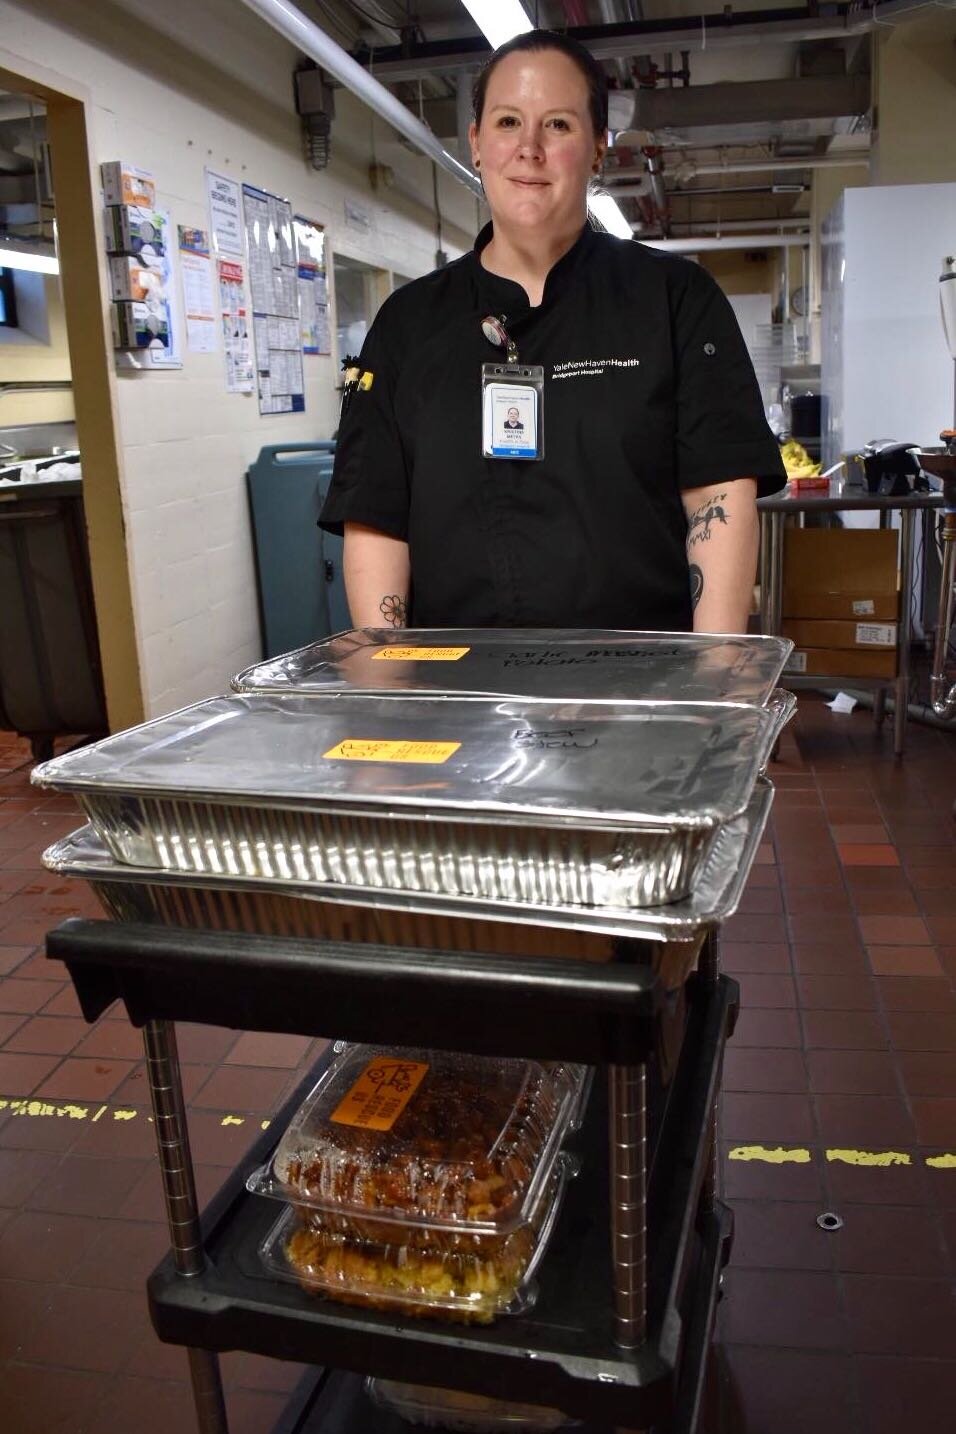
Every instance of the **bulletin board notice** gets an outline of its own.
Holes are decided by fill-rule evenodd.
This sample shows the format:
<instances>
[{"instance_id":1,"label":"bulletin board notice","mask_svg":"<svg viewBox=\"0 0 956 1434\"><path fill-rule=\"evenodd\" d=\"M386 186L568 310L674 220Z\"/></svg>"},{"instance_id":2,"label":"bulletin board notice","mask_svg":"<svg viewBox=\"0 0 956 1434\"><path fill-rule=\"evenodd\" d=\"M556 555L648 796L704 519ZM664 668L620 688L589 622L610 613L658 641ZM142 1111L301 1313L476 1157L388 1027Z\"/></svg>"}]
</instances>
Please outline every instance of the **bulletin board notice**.
<instances>
[{"instance_id":1,"label":"bulletin board notice","mask_svg":"<svg viewBox=\"0 0 956 1434\"><path fill-rule=\"evenodd\" d=\"M259 406L262 415L304 411L304 383L299 313L298 276L292 209L288 201L250 185L243 185L243 215L245 223Z\"/></svg>"}]
</instances>

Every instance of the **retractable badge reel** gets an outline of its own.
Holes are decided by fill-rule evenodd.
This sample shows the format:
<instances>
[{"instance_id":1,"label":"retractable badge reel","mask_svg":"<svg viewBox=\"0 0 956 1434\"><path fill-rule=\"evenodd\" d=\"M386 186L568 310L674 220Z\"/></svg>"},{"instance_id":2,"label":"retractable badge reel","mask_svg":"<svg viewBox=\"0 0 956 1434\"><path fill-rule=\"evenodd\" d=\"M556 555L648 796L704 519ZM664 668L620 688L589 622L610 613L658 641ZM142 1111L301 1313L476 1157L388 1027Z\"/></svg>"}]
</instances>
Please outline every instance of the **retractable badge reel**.
<instances>
[{"instance_id":1,"label":"retractable badge reel","mask_svg":"<svg viewBox=\"0 0 956 1434\"><path fill-rule=\"evenodd\" d=\"M497 459L540 460L544 455L543 420L544 369L541 365L520 364L515 343L508 333L503 320L489 314L481 322L482 332L488 341L505 351L505 360L482 364L482 452L484 457Z\"/></svg>"}]
</instances>

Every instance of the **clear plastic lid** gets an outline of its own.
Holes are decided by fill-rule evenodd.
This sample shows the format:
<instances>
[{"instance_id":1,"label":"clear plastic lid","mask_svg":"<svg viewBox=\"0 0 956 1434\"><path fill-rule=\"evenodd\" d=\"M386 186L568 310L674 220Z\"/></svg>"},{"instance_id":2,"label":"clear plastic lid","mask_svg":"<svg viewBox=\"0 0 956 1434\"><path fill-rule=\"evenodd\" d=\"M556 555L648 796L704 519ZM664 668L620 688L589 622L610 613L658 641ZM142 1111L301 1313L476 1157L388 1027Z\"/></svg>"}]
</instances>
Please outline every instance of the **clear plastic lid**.
<instances>
[{"instance_id":1,"label":"clear plastic lid","mask_svg":"<svg viewBox=\"0 0 956 1434\"><path fill-rule=\"evenodd\" d=\"M537 1434L551 1434L555 1431L580 1427L579 1421L569 1419L558 1410L546 1407L512 1403L471 1393L389 1380L368 1378L365 1385L366 1393L378 1407L397 1414L409 1423L469 1434Z\"/></svg>"},{"instance_id":2,"label":"clear plastic lid","mask_svg":"<svg viewBox=\"0 0 956 1434\"><path fill-rule=\"evenodd\" d=\"M562 1064L483 1057L430 1050L356 1044L341 1050L296 1114L268 1165L250 1175L247 1188L323 1214L323 1230L379 1240L434 1244L434 1234L501 1237L528 1223L580 1100L580 1069Z\"/></svg>"},{"instance_id":3,"label":"clear plastic lid","mask_svg":"<svg viewBox=\"0 0 956 1434\"><path fill-rule=\"evenodd\" d=\"M557 1160L527 1222L502 1237L492 1239L488 1248L466 1250L412 1245L403 1242L404 1230L393 1225L394 1242L388 1243L331 1232L324 1226L324 1214L287 1206L261 1246L260 1255L266 1270L282 1279L296 1281L309 1291L342 1302L418 1317L431 1317L453 1322L488 1323L503 1313L521 1313L531 1308L537 1293L532 1278L553 1230L566 1180L574 1165L563 1157Z\"/></svg>"}]
</instances>

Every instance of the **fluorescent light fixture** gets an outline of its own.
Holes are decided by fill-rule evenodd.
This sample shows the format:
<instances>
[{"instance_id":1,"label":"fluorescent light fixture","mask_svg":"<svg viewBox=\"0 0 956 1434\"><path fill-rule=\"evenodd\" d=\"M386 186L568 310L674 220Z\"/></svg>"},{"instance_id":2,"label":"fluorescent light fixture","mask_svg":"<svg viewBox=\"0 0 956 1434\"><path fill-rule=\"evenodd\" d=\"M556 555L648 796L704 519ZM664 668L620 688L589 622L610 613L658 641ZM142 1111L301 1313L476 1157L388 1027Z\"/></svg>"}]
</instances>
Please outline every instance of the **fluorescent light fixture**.
<instances>
[{"instance_id":1,"label":"fluorescent light fixture","mask_svg":"<svg viewBox=\"0 0 956 1434\"><path fill-rule=\"evenodd\" d=\"M48 274L59 274L59 261L53 247L45 243L32 243L28 240L16 240L0 236L0 268L17 269Z\"/></svg>"},{"instance_id":2,"label":"fluorescent light fixture","mask_svg":"<svg viewBox=\"0 0 956 1434\"><path fill-rule=\"evenodd\" d=\"M532 30L534 26L519 0L461 0L464 5L493 48L497 48L519 34Z\"/></svg>"},{"instance_id":3,"label":"fluorescent light fixture","mask_svg":"<svg viewBox=\"0 0 956 1434\"><path fill-rule=\"evenodd\" d=\"M617 202L609 194L596 194L589 197L588 206L590 214L596 218L609 233L618 237L629 239L633 237L631 224L625 217Z\"/></svg>"},{"instance_id":4,"label":"fluorescent light fixture","mask_svg":"<svg viewBox=\"0 0 956 1434\"><path fill-rule=\"evenodd\" d=\"M463 4L495 50L510 39L535 28L519 0L462 0ZM618 204L609 194L591 196L588 203L589 211L609 233L621 238L632 239L632 231Z\"/></svg>"}]
</instances>

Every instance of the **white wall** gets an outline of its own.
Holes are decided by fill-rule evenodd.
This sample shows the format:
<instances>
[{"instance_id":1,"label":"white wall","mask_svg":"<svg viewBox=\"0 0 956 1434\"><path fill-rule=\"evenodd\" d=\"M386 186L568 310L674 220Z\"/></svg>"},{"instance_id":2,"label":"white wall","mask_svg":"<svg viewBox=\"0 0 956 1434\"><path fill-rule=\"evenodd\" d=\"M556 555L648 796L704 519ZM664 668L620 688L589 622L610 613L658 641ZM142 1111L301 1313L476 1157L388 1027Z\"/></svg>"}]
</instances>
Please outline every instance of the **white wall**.
<instances>
[{"instance_id":1,"label":"white wall","mask_svg":"<svg viewBox=\"0 0 956 1434\"><path fill-rule=\"evenodd\" d=\"M123 159L154 172L160 205L171 211L172 222L208 228L204 183L205 166L287 196L295 209L327 225L332 248L414 277L433 267L435 246L431 163L409 152L386 127L346 93L337 91L332 166L318 174L307 165L292 97L292 74L297 58L294 49L236 0L99 0L87 6L69 0L0 0L0 36L5 50L85 86L91 95L93 160ZM153 715L225 687L231 674L260 656L254 574L244 471L264 444L330 436L337 419L333 358L306 357L306 413L260 418L256 398L225 392L223 354L184 354L182 371L121 374L116 380L124 506L145 707ZM446 176L440 182L445 248L454 259L473 238L477 206L469 193ZM382 199L368 187L366 171L374 147L376 160L394 167L397 183ZM367 236L345 227L344 202L347 194L372 214Z\"/></svg>"}]
</instances>

